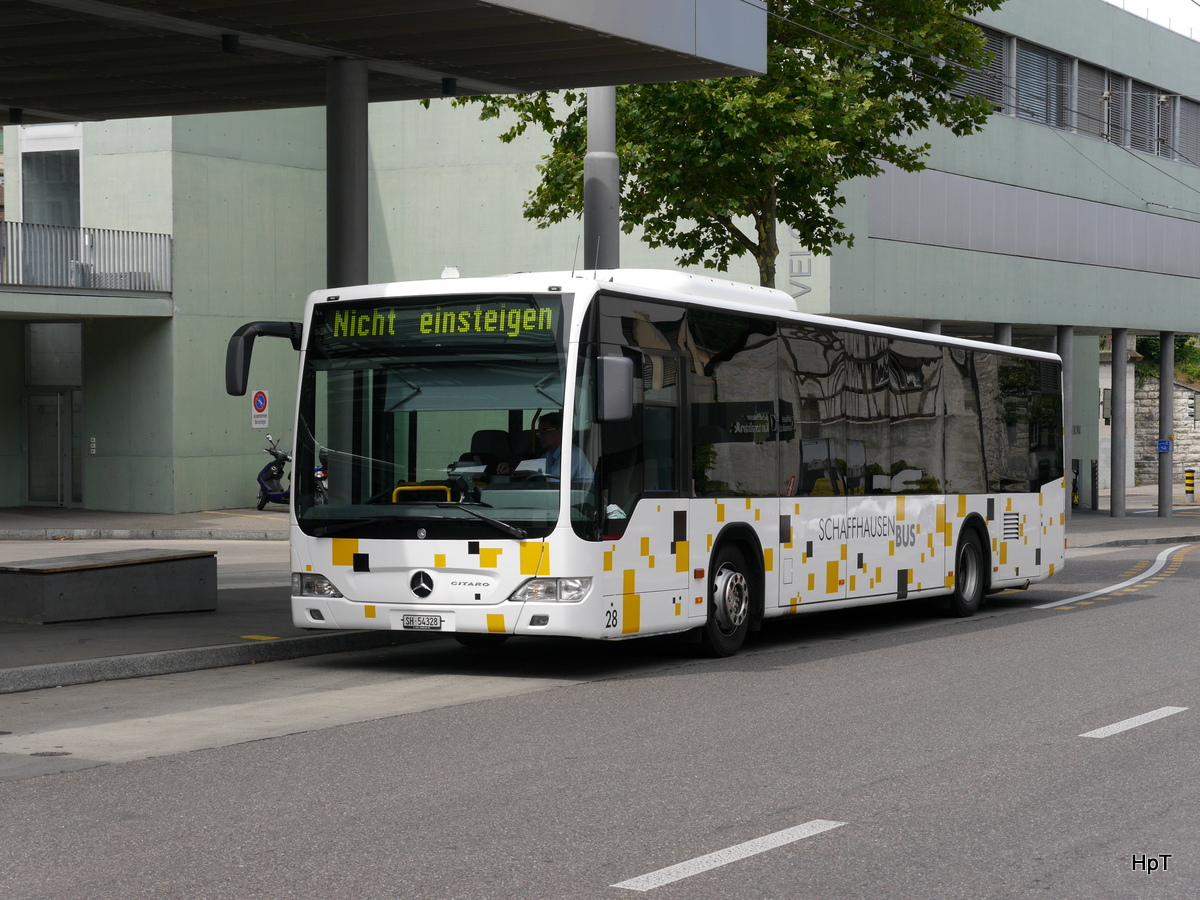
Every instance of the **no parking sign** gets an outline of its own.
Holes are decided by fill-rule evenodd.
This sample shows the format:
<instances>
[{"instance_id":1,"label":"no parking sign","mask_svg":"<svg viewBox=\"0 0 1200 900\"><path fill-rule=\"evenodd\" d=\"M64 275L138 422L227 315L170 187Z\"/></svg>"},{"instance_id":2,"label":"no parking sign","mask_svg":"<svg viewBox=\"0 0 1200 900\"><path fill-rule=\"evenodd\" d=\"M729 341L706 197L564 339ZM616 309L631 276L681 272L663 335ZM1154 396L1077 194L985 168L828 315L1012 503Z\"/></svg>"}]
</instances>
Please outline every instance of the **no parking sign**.
<instances>
[{"instance_id":1,"label":"no parking sign","mask_svg":"<svg viewBox=\"0 0 1200 900\"><path fill-rule=\"evenodd\" d=\"M253 391L252 400L252 427L258 429L264 429L269 427L268 422L269 419L268 410L269 401L267 392L262 390Z\"/></svg>"}]
</instances>

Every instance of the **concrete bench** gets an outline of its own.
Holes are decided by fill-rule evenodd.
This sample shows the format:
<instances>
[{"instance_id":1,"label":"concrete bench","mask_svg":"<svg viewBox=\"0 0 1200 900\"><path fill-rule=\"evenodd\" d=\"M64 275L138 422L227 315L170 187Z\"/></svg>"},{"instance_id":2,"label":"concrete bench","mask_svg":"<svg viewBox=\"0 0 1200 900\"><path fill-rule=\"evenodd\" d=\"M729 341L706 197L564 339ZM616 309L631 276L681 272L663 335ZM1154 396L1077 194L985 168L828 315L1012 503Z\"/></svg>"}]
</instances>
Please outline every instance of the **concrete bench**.
<instances>
[{"instance_id":1,"label":"concrete bench","mask_svg":"<svg viewBox=\"0 0 1200 900\"><path fill-rule=\"evenodd\" d=\"M135 549L0 564L0 621L37 624L80 620L180 612L213 611L217 604L216 551L186 551Z\"/></svg>"}]
</instances>

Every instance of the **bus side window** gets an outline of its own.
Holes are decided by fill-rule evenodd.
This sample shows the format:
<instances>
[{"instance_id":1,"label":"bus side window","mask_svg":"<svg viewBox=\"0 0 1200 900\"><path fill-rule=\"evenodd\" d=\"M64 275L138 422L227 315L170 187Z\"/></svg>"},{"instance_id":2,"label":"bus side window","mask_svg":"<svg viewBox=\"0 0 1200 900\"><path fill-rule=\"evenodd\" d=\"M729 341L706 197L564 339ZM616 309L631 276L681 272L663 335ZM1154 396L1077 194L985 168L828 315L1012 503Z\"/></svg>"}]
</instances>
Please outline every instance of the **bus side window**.
<instances>
[{"instance_id":1,"label":"bus side window","mask_svg":"<svg viewBox=\"0 0 1200 900\"><path fill-rule=\"evenodd\" d=\"M782 327L779 348L780 437L779 482L783 496L836 496L845 493L845 482L839 466L840 449L844 441L844 398L841 386L846 379L846 353L843 334L836 331L790 324Z\"/></svg>"},{"instance_id":2,"label":"bus side window","mask_svg":"<svg viewBox=\"0 0 1200 900\"><path fill-rule=\"evenodd\" d=\"M892 493L916 493L935 494L944 491L944 405L942 399L942 350L938 346L895 339L891 341L890 357L891 409Z\"/></svg>"}]
</instances>

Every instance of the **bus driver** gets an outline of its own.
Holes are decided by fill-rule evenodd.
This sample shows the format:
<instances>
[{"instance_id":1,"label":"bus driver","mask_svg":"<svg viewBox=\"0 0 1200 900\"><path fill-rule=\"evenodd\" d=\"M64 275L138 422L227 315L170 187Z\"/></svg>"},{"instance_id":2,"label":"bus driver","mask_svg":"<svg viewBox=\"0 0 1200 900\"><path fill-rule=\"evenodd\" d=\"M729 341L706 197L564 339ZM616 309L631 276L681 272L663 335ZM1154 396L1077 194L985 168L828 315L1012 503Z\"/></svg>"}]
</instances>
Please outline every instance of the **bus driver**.
<instances>
[{"instance_id":1,"label":"bus driver","mask_svg":"<svg viewBox=\"0 0 1200 900\"><path fill-rule=\"evenodd\" d=\"M542 457L545 461L544 474L549 480L558 481L561 477L561 451L562 439L561 424L562 418L560 413L551 412L542 416L538 423L536 433L538 440L544 451ZM572 457L571 483L590 484L594 479L594 472L584 453L577 448Z\"/></svg>"}]
</instances>

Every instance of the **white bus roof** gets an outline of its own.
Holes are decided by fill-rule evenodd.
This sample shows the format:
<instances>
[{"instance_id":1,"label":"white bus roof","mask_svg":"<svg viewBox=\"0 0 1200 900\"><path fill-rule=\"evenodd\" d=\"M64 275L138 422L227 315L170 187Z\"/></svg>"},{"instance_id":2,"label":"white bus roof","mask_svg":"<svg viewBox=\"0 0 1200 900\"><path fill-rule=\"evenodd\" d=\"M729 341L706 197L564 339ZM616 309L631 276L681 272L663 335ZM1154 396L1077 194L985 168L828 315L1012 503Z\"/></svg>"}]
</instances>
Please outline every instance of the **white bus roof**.
<instances>
[{"instance_id":1,"label":"white bus roof","mask_svg":"<svg viewBox=\"0 0 1200 900\"><path fill-rule=\"evenodd\" d=\"M625 292L648 292L668 298L697 300L700 304L746 312L760 312L828 328L832 327L947 345L969 347L1061 362L1056 354L1022 348L868 323L817 314L799 312L793 298L784 291L715 277L671 270L631 269L531 272L469 278L447 277L426 280L351 286L314 292L309 298L309 304L330 300L363 300L397 296L446 295L499 291L543 292L549 289L569 290L573 282Z\"/></svg>"}]
</instances>

